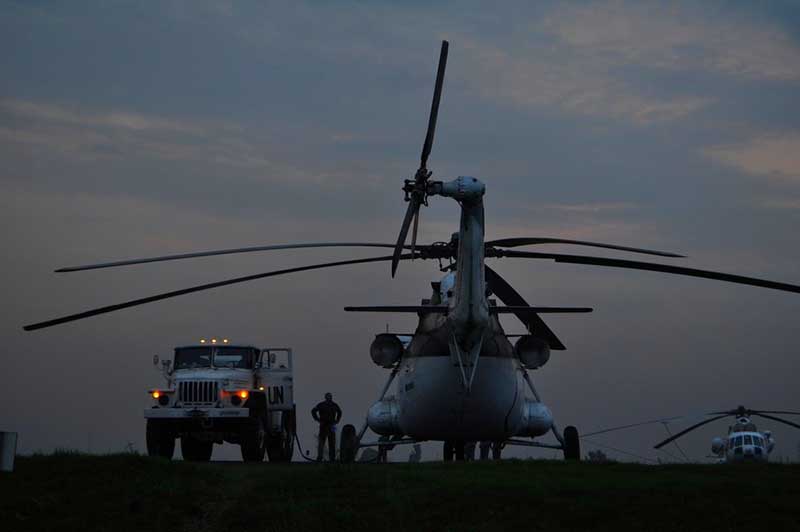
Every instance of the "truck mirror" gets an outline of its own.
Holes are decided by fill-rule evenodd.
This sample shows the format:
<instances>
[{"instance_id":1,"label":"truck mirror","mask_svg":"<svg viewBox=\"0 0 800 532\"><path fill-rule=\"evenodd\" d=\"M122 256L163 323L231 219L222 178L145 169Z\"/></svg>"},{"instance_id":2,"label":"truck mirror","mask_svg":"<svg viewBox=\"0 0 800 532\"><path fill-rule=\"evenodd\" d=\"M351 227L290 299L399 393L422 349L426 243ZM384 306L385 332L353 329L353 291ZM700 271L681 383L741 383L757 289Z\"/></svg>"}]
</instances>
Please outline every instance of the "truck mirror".
<instances>
[{"instance_id":1,"label":"truck mirror","mask_svg":"<svg viewBox=\"0 0 800 532\"><path fill-rule=\"evenodd\" d=\"M153 365L155 365L157 366L159 362L159 357L158 355L154 355L153 358Z\"/></svg>"}]
</instances>

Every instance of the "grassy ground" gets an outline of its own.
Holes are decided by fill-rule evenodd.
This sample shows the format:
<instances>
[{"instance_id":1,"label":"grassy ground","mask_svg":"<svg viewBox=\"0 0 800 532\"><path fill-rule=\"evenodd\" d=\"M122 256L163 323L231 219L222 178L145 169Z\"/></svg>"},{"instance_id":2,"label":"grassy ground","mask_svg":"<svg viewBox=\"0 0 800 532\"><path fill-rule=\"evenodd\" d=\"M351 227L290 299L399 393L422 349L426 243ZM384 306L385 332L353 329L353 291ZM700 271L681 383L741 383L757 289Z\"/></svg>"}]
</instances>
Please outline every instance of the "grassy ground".
<instances>
[{"instance_id":1,"label":"grassy ground","mask_svg":"<svg viewBox=\"0 0 800 532\"><path fill-rule=\"evenodd\" d=\"M698 530L709 531L800 530L800 466L775 465L715 466L709 465L645 466L626 464L573 464L556 461L514 461L456 464L325 465L291 464L287 465L222 463L202 464L171 462L134 455L91 456L71 454L18 458L16 472L0 475L0 528L5 532L36 530L180 531L185 530L243 531L370 530L460 530L584 530Z\"/></svg>"}]
</instances>

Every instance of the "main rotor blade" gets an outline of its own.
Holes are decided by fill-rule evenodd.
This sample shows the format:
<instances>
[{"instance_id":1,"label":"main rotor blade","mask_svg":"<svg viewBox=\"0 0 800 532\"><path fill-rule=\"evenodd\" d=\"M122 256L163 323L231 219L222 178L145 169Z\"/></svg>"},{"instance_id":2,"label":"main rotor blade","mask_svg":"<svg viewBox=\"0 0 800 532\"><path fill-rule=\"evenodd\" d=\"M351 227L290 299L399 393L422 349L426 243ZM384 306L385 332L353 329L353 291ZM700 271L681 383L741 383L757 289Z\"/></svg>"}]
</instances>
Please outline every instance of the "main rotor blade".
<instances>
[{"instance_id":1,"label":"main rotor blade","mask_svg":"<svg viewBox=\"0 0 800 532\"><path fill-rule=\"evenodd\" d=\"M274 245L216 250L134 259L86 265L66 267L55 270L55 272L69 272L125 266L146 263L187 259L211 256L277 250L313 248L346 247L394 248L394 244L383 243L330 242L332 243L311 243Z\"/></svg>"},{"instance_id":2,"label":"main rotor blade","mask_svg":"<svg viewBox=\"0 0 800 532\"><path fill-rule=\"evenodd\" d=\"M529 306L522 296L506 281L496 272L487 265L484 265L486 280L493 292L508 306ZM555 334L537 314L528 312L519 312L514 314L526 327L530 331L542 337L549 345L551 350L565 350L566 348Z\"/></svg>"},{"instance_id":3,"label":"main rotor blade","mask_svg":"<svg viewBox=\"0 0 800 532\"><path fill-rule=\"evenodd\" d=\"M673 435L669 438L661 442L654 446L655 449L658 449L669 443L690 432L702 426L712 422L716 420L724 418L728 416L728 414L725 414L708 419L691 426L684 430Z\"/></svg>"},{"instance_id":4,"label":"main rotor blade","mask_svg":"<svg viewBox=\"0 0 800 532\"><path fill-rule=\"evenodd\" d=\"M799 424L777 417L760 413L753 412L753 415L755 415L775 421L791 426L796 428L800 428L800 424Z\"/></svg>"},{"instance_id":5,"label":"main rotor blade","mask_svg":"<svg viewBox=\"0 0 800 532\"><path fill-rule=\"evenodd\" d=\"M415 249L416 245L418 228L419 220L421 209L417 208L413 221L412 235L412 239L410 249L411 249L411 253L413 256Z\"/></svg>"},{"instance_id":6,"label":"main rotor blade","mask_svg":"<svg viewBox=\"0 0 800 532\"><path fill-rule=\"evenodd\" d=\"M776 411L756 410L752 410L751 412L758 414L766 413L771 414L775 414L796 415L800 415L800 412L794 411Z\"/></svg>"},{"instance_id":7,"label":"main rotor blade","mask_svg":"<svg viewBox=\"0 0 800 532\"><path fill-rule=\"evenodd\" d=\"M411 222L420 206L420 204L415 195L412 195L399 233L397 242L394 248L394 252L392 257L391 274L394 278L399 261L399 257L403 250L407 235Z\"/></svg>"},{"instance_id":8,"label":"main rotor blade","mask_svg":"<svg viewBox=\"0 0 800 532\"><path fill-rule=\"evenodd\" d=\"M427 160L430 154L434 138L435 130L442 90L449 45L448 41L442 41L434 92L429 119L426 137L424 143L421 156L421 168L426 168Z\"/></svg>"},{"instance_id":9,"label":"main rotor blade","mask_svg":"<svg viewBox=\"0 0 800 532\"><path fill-rule=\"evenodd\" d=\"M667 257L684 258L684 255L668 252L623 246L608 244L585 241L555 238L539 237L519 237L515 238L505 238L486 242L486 246L493 246L510 248L530 245L543 244L563 244L593 247L609 249Z\"/></svg>"},{"instance_id":10,"label":"main rotor blade","mask_svg":"<svg viewBox=\"0 0 800 532\"><path fill-rule=\"evenodd\" d=\"M515 251L511 250L500 250L500 256L521 258L550 259L557 262L642 270L710 279L791 292L800 294L800 286L791 284L719 272L674 266L619 259L573 255Z\"/></svg>"},{"instance_id":11,"label":"main rotor blade","mask_svg":"<svg viewBox=\"0 0 800 532\"><path fill-rule=\"evenodd\" d=\"M376 312L399 313L437 313L448 314L451 310L449 306L445 305L382 305L378 306L352 306L344 307L344 310L350 312ZM541 307L516 306L512 307L489 307L490 314L499 314L520 313L524 314L547 313L585 313L592 312L593 309L586 307Z\"/></svg>"},{"instance_id":12,"label":"main rotor blade","mask_svg":"<svg viewBox=\"0 0 800 532\"><path fill-rule=\"evenodd\" d=\"M29 331L45 328L102 314L192 293L253 280L297 272L341 266L392 260L393 256L381 256L368 258L340 261L297 267L234 278L173 291L103 307L46 321L29 325L23 327L24 330ZM411 258L410 254L400 255L399 260L405 260Z\"/></svg>"}]
</instances>

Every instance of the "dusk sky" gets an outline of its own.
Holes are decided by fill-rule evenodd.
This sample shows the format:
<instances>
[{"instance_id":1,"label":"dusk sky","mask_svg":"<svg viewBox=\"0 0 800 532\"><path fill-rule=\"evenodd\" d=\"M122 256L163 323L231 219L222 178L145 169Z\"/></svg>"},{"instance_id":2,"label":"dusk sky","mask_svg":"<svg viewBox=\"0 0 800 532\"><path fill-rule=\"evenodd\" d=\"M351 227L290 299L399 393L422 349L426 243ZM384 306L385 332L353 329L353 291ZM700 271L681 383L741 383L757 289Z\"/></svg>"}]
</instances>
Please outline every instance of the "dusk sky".
<instances>
[{"instance_id":1,"label":"dusk sky","mask_svg":"<svg viewBox=\"0 0 800 532\"><path fill-rule=\"evenodd\" d=\"M0 429L20 432L20 453L67 448L103 452L145 447L143 409L151 404L145 390L162 384L151 358L171 356L171 348L214 335L253 345L293 347L301 443L311 446L315 430L308 411L329 390L345 412L345 421L359 425L387 376L369 360L369 345L376 332L414 330L415 316L347 314L345 305L416 305L441 275L435 262L402 263L394 280L388 262L296 274L194 294L34 332L22 332L25 324L196 284L293 266L383 254L364 250L303 250L227 256L67 274L52 273L61 266L213 249L297 242L357 241L394 243L406 208L401 187L419 166L441 39L451 45L430 168L436 180L471 174L486 182L487 238L526 236L573 238L685 253L689 258L652 260L800 284L800 5L793 1L657 2L415 2L7 1L0 2L0 201L3 292ZM533 305L594 307L594 314L549 316L545 320L568 347L531 375L560 426L574 424L583 432L641 420L731 408L800 410L797 343L800 295L733 284L653 273L505 258L489 262ZM657 426L590 439L655 461L681 455L673 445L658 453L651 446L668 434ZM448 240L458 226L458 207L452 200L433 198L421 214L420 243ZM704 461L712 436L725 435L727 424L718 421L679 441L687 456ZM776 455L798 460L800 432L763 419L777 440ZM540 245L530 250L631 258L627 253ZM215 448L215 458L238 458L238 448ZM502 319L509 334L524 331L511 315ZM520 450L514 456L552 457L552 452ZM426 447L424 460L442 455L439 445ZM393 452L393 458L405 461L408 449ZM634 458L606 449L613 459Z\"/></svg>"}]
</instances>

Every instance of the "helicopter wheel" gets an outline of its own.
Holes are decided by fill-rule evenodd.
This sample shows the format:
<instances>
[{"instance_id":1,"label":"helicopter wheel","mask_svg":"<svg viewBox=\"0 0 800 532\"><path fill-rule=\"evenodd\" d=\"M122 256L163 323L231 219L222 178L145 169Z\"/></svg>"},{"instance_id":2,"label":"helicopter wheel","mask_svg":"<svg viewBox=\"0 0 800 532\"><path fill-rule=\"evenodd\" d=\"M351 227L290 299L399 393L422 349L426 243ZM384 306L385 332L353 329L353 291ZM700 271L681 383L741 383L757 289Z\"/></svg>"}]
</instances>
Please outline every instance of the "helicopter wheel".
<instances>
[{"instance_id":1,"label":"helicopter wheel","mask_svg":"<svg viewBox=\"0 0 800 532\"><path fill-rule=\"evenodd\" d=\"M351 424L347 424L342 429L340 439L340 458L342 463L351 463L355 461L357 449L357 435L355 426Z\"/></svg>"},{"instance_id":2,"label":"helicopter wheel","mask_svg":"<svg viewBox=\"0 0 800 532\"><path fill-rule=\"evenodd\" d=\"M457 441L454 443L455 451L455 457L456 461L464 462L465 458L465 443L462 441Z\"/></svg>"},{"instance_id":3,"label":"helicopter wheel","mask_svg":"<svg viewBox=\"0 0 800 532\"><path fill-rule=\"evenodd\" d=\"M455 450L454 443L448 439L443 442L443 461L448 462L453 461L454 454Z\"/></svg>"},{"instance_id":4,"label":"helicopter wheel","mask_svg":"<svg viewBox=\"0 0 800 532\"><path fill-rule=\"evenodd\" d=\"M577 428L573 426L567 426L564 431L563 435L564 439L563 449L564 453L564 459L567 460L580 461L580 445L579 434Z\"/></svg>"}]
</instances>

